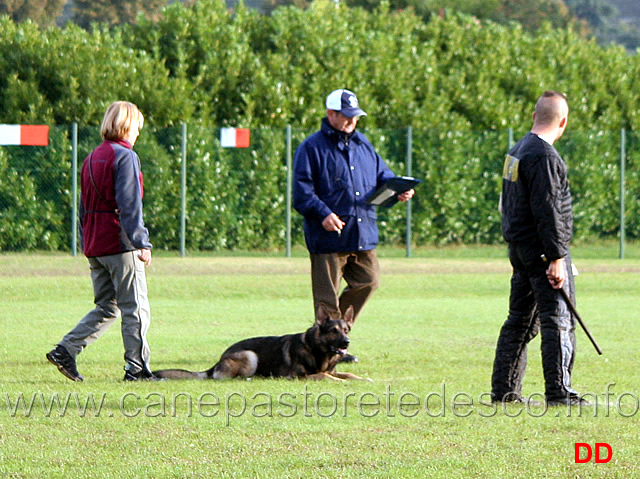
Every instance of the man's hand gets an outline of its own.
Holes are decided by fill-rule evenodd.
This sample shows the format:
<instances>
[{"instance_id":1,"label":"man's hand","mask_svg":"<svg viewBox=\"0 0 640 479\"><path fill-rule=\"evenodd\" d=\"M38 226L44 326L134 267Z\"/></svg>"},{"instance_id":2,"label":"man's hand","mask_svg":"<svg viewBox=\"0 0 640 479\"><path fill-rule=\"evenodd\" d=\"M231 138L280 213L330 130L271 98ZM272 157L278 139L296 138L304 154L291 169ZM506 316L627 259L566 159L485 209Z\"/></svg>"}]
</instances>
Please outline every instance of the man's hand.
<instances>
[{"instance_id":1,"label":"man's hand","mask_svg":"<svg viewBox=\"0 0 640 479\"><path fill-rule=\"evenodd\" d=\"M322 226L328 231L333 231L340 232L345 224L335 213L331 213L322 220Z\"/></svg>"},{"instance_id":2,"label":"man's hand","mask_svg":"<svg viewBox=\"0 0 640 479\"><path fill-rule=\"evenodd\" d=\"M399 195L398 196L398 200L401 202L405 202L412 198L413 197L415 193L414 189L411 189Z\"/></svg>"},{"instance_id":3,"label":"man's hand","mask_svg":"<svg viewBox=\"0 0 640 479\"><path fill-rule=\"evenodd\" d=\"M146 266L150 265L152 261L152 255L151 250L147 249L140 249L139 252L138 259L144 262Z\"/></svg>"},{"instance_id":4,"label":"man's hand","mask_svg":"<svg viewBox=\"0 0 640 479\"><path fill-rule=\"evenodd\" d=\"M546 272L547 277L550 283L554 289L562 289L566 278L565 265L564 258L560 258L550 262Z\"/></svg>"}]
</instances>

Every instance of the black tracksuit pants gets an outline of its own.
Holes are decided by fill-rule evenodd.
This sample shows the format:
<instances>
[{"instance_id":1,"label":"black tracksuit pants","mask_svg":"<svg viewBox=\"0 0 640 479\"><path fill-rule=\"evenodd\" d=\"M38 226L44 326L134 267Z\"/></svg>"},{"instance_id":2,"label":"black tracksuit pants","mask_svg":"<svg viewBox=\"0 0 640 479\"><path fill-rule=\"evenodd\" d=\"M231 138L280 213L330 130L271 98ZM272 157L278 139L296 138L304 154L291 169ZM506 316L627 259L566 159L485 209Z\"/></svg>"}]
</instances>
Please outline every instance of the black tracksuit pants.
<instances>
[{"instance_id":1,"label":"black tracksuit pants","mask_svg":"<svg viewBox=\"0 0 640 479\"><path fill-rule=\"evenodd\" d=\"M495 401L510 400L521 394L522 384L527 362L527 344L541 331L541 347L546 399L551 400L576 396L579 394L571 388L571 376L575 355L575 321L559 290L553 289L546 276L547 264L541 259L542 249L534 245L519 245L509 244L509 256L513 269L508 317L501 329L497 345L492 377L492 395ZM571 265L571 259L569 255L565 259L566 277L564 288L575 302L575 288Z\"/></svg>"}]
</instances>

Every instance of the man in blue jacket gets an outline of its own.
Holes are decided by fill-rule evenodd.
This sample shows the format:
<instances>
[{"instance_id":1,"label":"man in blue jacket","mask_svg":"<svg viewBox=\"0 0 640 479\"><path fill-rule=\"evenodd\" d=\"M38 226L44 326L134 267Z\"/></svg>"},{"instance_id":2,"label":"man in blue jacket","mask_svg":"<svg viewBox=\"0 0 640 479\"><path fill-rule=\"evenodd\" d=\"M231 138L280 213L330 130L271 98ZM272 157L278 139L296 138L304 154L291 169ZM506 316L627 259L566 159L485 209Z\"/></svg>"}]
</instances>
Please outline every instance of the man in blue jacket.
<instances>
[{"instance_id":1,"label":"man in blue jacket","mask_svg":"<svg viewBox=\"0 0 640 479\"><path fill-rule=\"evenodd\" d=\"M322 120L321 129L306 139L297 149L294 162L293 198L295 208L304 218L305 240L310 253L312 285L315 311L321 301L334 313L344 313L349 306L353 306L356 318L379 283L379 266L375 248L378 242L378 232L375 207L366 203L369 197L382 185L394 175L364 135L355 130L359 117L367 115L360 107L355 94L348 90L340 89L332 92L326 99L327 116ZM415 192L411 190L397 197L401 201L408 201ZM347 285L339 294L340 283L343 278Z\"/></svg>"}]
</instances>

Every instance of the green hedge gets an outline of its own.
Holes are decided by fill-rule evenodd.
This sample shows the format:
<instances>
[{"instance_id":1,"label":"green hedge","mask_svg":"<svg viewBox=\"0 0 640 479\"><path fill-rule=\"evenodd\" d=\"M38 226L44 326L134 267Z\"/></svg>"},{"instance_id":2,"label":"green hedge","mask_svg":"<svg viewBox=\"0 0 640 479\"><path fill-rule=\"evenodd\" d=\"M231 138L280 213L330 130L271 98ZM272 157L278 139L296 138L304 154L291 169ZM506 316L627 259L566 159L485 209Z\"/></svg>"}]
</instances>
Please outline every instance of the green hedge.
<instances>
[{"instance_id":1,"label":"green hedge","mask_svg":"<svg viewBox=\"0 0 640 479\"><path fill-rule=\"evenodd\" d=\"M125 98L138 104L148 120L136 148L142 158L147 179L145 204L147 220L157 247L175 250L179 245L180 169L180 123L188 124L187 248L204 250L282 247L284 240L285 126L294 127L294 146L319 126L327 93L342 86L355 90L368 114L360 126L397 172L405 171L406 127L413 127L413 174L426 179L413 203L414 241L418 244L500 242L500 228L497 207L502 159L507 147L507 128L514 128L516 141L530 126L533 103L545 88L567 92L571 108L569 129L557 146L569 165L578 238L614 238L618 231L618 163L621 128L627 129L627 234L634 239L640 235L638 220L640 101L636 80L640 75L640 56L630 56L620 47L603 48L572 31L544 28L532 35L517 25L507 27L460 15L435 16L428 24L408 11L391 12L384 6L372 13L320 0L309 9L279 8L268 18L242 6L231 12L218 0L201 0L188 8L177 2L167 7L160 22L142 20L136 25L111 30L97 26L91 34L74 26L40 31L33 23L14 24L7 16L0 19L0 122L61 125L51 129L51 146L44 150L36 147L0 147L0 250L67 249L70 235L70 143L67 125L78 121L80 128L80 160L99 140L96 128L111 101ZM222 125L252 128L252 148L245 150L221 149L216 135ZM400 207L381 212L381 235L384 242L400 242L404 237L404 209ZM300 219L294 214L295 241L301 244Z\"/></svg>"}]
</instances>

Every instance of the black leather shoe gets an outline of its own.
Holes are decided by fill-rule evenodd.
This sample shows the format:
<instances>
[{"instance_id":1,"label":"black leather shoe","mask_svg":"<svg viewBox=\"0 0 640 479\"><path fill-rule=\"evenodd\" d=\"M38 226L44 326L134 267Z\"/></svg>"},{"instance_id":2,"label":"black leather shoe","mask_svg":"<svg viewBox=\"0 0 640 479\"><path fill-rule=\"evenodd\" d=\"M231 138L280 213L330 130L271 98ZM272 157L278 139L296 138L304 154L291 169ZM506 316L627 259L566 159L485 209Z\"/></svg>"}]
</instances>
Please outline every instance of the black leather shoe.
<instances>
[{"instance_id":1,"label":"black leather shoe","mask_svg":"<svg viewBox=\"0 0 640 479\"><path fill-rule=\"evenodd\" d=\"M46 354L47 360L56 366L61 373L70 380L79 382L84 380L84 378L77 370L75 358L73 358L63 346L58 345L55 349Z\"/></svg>"},{"instance_id":2,"label":"black leather shoe","mask_svg":"<svg viewBox=\"0 0 640 479\"><path fill-rule=\"evenodd\" d=\"M355 356L350 354L344 354L338 361L338 363L358 363L359 359Z\"/></svg>"}]
</instances>

